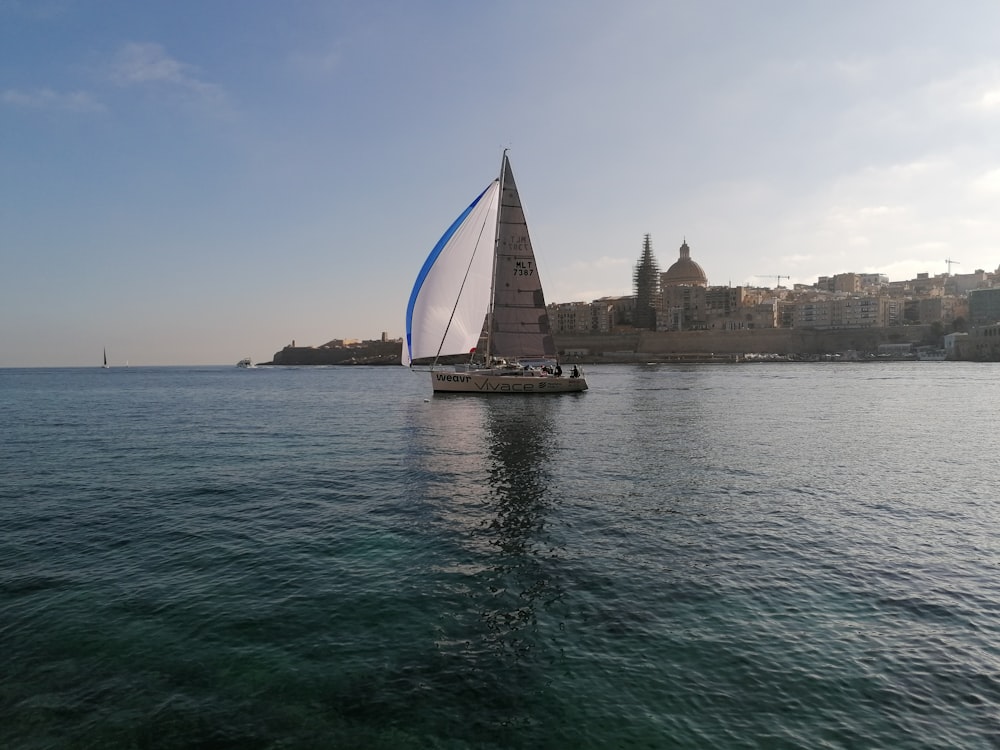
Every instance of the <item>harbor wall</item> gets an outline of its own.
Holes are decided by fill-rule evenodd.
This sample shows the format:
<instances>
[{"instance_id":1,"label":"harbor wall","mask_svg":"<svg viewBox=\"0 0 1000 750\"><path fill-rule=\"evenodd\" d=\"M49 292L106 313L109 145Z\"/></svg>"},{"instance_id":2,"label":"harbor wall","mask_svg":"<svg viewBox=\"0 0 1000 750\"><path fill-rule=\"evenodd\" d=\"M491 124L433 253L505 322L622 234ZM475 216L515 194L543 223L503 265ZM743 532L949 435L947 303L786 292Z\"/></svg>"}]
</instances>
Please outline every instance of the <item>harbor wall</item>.
<instances>
[{"instance_id":1,"label":"harbor wall","mask_svg":"<svg viewBox=\"0 0 1000 750\"><path fill-rule=\"evenodd\" d=\"M848 352L875 353L881 343L930 343L930 326L914 325L890 328L846 329L824 331L793 329L707 330L674 332L631 331L609 334L554 335L556 346L564 362L615 362L688 360L695 361L733 360L737 355L754 354L797 355L808 357ZM339 347L303 347L287 346L275 354L270 365L390 365L399 363L401 344L398 340Z\"/></svg>"},{"instance_id":2,"label":"harbor wall","mask_svg":"<svg viewBox=\"0 0 1000 750\"><path fill-rule=\"evenodd\" d=\"M687 355L723 356L749 354L805 355L810 356L841 353L853 350L859 352L876 352L880 344L893 343L920 344L930 336L930 326L915 325L888 328L844 329L823 331L798 329L776 329L673 331L665 332L643 331L614 334L555 335L557 348L567 360L627 361L641 359Z\"/></svg>"}]
</instances>

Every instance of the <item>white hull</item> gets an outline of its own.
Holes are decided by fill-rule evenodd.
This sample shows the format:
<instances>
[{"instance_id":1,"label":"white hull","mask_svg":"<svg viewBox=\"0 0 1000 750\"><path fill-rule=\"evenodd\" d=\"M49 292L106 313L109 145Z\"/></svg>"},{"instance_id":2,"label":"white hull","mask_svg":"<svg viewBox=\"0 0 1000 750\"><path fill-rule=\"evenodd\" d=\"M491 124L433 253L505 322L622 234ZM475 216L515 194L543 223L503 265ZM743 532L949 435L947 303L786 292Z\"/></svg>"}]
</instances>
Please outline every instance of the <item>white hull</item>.
<instances>
[{"instance_id":1,"label":"white hull","mask_svg":"<svg viewBox=\"0 0 1000 750\"><path fill-rule=\"evenodd\" d=\"M578 392L586 390L588 386L584 377L555 376L541 373L537 374L524 373L512 374L502 374L494 370L472 371L454 371L434 370L430 372L433 392L450 393L471 393L480 394L503 393L547 394Z\"/></svg>"}]
</instances>

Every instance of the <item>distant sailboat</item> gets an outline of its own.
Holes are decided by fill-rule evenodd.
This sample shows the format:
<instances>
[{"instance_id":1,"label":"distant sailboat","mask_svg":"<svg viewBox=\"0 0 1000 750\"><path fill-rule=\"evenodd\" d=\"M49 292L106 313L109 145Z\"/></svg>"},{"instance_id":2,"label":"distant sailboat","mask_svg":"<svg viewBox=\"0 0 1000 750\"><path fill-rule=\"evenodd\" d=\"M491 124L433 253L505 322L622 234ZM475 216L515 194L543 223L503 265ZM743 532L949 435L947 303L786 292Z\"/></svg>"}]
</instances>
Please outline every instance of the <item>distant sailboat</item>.
<instances>
[{"instance_id":1,"label":"distant sailboat","mask_svg":"<svg viewBox=\"0 0 1000 750\"><path fill-rule=\"evenodd\" d=\"M104 349L103 368L104 369L109 369L109 367L107 359L106 348Z\"/></svg>"}]
</instances>

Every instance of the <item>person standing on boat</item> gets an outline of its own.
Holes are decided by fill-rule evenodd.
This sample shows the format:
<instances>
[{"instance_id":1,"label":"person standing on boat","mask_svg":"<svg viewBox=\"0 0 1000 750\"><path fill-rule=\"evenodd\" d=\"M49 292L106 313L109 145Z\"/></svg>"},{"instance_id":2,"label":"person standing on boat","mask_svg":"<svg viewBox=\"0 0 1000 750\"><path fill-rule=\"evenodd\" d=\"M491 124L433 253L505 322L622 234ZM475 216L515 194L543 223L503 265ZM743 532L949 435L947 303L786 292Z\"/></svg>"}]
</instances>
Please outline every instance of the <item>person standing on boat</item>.
<instances>
[{"instance_id":1,"label":"person standing on boat","mask_svg":"<svg viewBox=\"0 0 1000 750\"><path fill-rule=\"evenodd\" d=\"M576 365L574 365L571 372L571 378L575 378L579 377L579 371Z\"/></svg>"},{"instance_id":2,"label":"person standing on boat","mask_svg":"<svg viewBox=\"0 0 1000 750\"><path fill-rule=\"evenodd\" d=\"M562 373L562 369L560 364L558 362L555 367L554 373L556 377L561 377Z\"/></svg>"}]
</instances>

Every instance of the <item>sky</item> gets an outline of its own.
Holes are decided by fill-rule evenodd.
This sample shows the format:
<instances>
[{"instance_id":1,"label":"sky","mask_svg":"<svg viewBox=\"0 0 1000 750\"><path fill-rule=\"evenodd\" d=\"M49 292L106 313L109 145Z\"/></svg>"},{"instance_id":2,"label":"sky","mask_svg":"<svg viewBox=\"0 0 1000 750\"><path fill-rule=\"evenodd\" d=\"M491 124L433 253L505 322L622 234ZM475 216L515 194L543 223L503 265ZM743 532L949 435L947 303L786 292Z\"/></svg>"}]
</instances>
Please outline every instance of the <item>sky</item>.
<instances>
[{"instance_id":1,"label":"sky","mask_svg":"<svg viewBox=\"0 0 1000 750\"><path fill-rule=\"evenodd\" d=\"M992 271L1000 264L1000 2L983 1L867 0L507 0L501 4L460 0L0 0L0 367L98 365L105 347L112 364L153 365L233 364L243 356L266 362L286 344L321 345L335 338L401 337L409 290L428 252L455 217L498 173L503 150L508 148L549 303L632 294L632 272L648 233L661 271L675 261L684 240L713 285L814 283L818 277L842 272L883 273L897 281L925 273Z\"/></svg>"}]
</instances>

